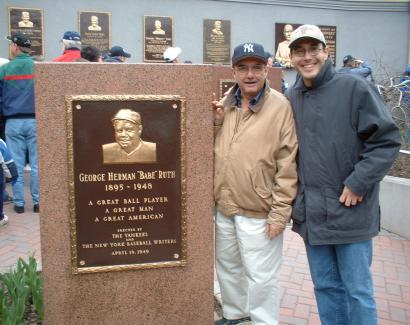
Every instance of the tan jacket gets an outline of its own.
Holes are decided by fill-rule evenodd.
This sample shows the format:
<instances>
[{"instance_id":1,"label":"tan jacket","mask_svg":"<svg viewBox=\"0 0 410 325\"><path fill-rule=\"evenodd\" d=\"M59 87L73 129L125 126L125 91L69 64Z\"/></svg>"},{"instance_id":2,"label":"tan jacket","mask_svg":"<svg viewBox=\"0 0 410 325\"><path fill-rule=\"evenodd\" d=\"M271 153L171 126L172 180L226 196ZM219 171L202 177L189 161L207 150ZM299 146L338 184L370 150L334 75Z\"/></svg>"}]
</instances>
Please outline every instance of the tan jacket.
<instances>
[{"instance_id":1,"label":"tan jacket","mask_svg":"<svg viewBox=\"0 0 410 325\"><path fill-rule=\"evenodd\" d=\"M293 115L290 104L284 96L266 85L263 95L253 109L245 112L237 108L234 94L238 86L233 88L223 100L225 114L222 126L216 133L214 150L215 158L214 195L217 209L226 216L240 215L258 218L268 218L268 223L285 227L290 218L293 201L296 195L297 180L296 165L295 161L298 148Z\"/></svg>"}]
</instances>

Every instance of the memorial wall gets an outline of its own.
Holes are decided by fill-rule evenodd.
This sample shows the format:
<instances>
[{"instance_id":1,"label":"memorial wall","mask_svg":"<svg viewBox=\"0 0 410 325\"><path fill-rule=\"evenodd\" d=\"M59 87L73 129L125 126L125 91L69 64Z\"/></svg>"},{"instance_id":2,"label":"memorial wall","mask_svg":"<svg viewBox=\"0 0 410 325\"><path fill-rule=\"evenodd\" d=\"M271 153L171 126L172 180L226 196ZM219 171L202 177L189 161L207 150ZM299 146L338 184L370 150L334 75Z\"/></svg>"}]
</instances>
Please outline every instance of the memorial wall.
<instances>
[{"instance_id":1,"label":"memorial wall","mask_svg":"<svg viewBox=\"0 0 410 325\"><path fill-rule=\"evenodd\" d=\"M331 55L338 67L342 59L347 53L368 61L373 65L382 64L389 70L403 72L409 61L409 38L408 17L410 10L403 2L384 2L370 1L365 3L354 1L344 1L336 6L333 1L319 1L317 5L308 2L305 7L293 6L291 1L279 5L277 1L264 1L263 4L257 1L190 1L176 0L172 2L162 0L152 1L144 0L137 3L127 0L115 4L98 0L90 0L85 4L79 0L74 0L69 3L47 0L37 1L35 6L30 0L5 0L0 4L0 35L7 35L10 31L23 30L35 38L35 55L44 56L46 62L61 54L60 38L66 30L80 30L85 44L93 44L103 50L113 45L123 46L132 56L129 62L160 62L163 48L170 45L181 47L181 62L190 61L197 64L206 63L226 64L232 48L239 43L250 41L259 42L272 54L276 54L279 44L284 38L280 25L289 24L295 28L301 24L310 23L322 26L331 46ZM22 27L18 27L18 22L23 21L23 11L29 14L28 22ZM7 46L0 46L0 57L7 57ZM391 35L400 35L403 46L397 46L397 38ZM362 26L372 26L371 31ZM369 34L378 36L369 38Z\"/></svg>"}]
</instances>

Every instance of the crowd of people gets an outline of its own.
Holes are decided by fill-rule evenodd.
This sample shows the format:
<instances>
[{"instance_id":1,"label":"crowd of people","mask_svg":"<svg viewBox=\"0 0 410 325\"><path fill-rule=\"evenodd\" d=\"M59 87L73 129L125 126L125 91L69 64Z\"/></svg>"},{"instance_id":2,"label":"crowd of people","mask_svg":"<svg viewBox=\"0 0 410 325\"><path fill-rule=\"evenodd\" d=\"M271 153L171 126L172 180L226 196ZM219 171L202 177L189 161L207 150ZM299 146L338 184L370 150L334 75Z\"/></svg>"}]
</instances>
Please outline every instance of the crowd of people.
<instances>
[{"instance_id":1,"label":"crowd of people","mask_svg":"<svg viewBox=\"0 0 410 325\"><path fill-rule=\"evenodd\" d=\"M342 324L377 324L377 315L370 269L372 257L372 238L378 234L380 224L379 183L390 168L400 148L400 134L375 87L366 77L371 74L371 69L363 62L348 54L343 60L344 67L337 72L334 68L324 36L316 25L303 25L289 33L287 40L289 63L298 73L295 83L284 94L271 88L267 80L267 73L273 58L260 44L249 42L235 46L232 57L233 78L237 82L222 99L212 101L214 116L214 142L215 263L222 296L224 317L217 324L234 324L273 325L279 323L280 292L280 272L282 260L283 232L291 218L292 230L298 233L304 240L321 322L325 325ZM0 113L5 122L6 144L0 140L0 162L5 168L1 177L12 181L14 209L16 213L24 213L24 168L28 160L30 167L30 185L34 212L39 212L36 129L33 78L34 63L30 55L31 40L22 33L9 36L11 60L0 68ZM103 56L92 46L82 47L80 34L68 30L62 37L62 54L52 62L73 62L85 60L95 62L124 62L132 55L120 46L114 46ZM164 53L164 62L177 63L181 48L169 48ZM7 224L7 218L0 209L0 225Z\"/></svg>"}]
</instances>

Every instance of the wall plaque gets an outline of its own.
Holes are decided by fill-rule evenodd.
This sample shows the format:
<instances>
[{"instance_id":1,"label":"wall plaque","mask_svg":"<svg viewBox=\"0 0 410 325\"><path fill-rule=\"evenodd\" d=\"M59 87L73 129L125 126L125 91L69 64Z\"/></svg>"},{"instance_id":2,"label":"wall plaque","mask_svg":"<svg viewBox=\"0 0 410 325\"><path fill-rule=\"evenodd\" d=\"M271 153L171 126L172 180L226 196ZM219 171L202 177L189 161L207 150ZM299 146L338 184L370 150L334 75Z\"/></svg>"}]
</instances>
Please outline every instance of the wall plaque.
<instances>
[{"instance_id":1,"label":"wall plaque","mask_svg":"<svg viewBox=\"0 0 410 325\"><path fill-rule=\"evenodd\" d=\"M31 47L32 51L32 56L37 56L41 61L44 57L44 40L43 17L43 13L42 9L28 8L21 8L9 7L9 34L21 32L27 35L30 39L32 43Z\"/></svg>"},{"instance_id":2,"label":"wall plaque","mask_svg":"<svg viewBox=\"0 0 410 325\"><path fill-rule=\"evenodd\" d=\"M222 79L220 80L219 81L219 89L220 91L219 98L223 98L225 93L232 87L236 84L236 81L233 79Z\"/></svg>"},{"instance_id":3,"label":"wall plaque","mask_svg":"<svg viewBox=\"0 0 410 325\"><path fill-rule=\"evenodd\" d=\"M203 33L204 31L203 40L203 63L219 64L223 64L230 65L231 61L230 52L230 21L226 20L204 19L203 24Z\"/></svg>"},{"instance_id":4,"label":"wall plaque","mask_svg":"<svg viewBox=\"0 0 410 325\"><path fill-rule=\"evenodd\" d=\"M288 68L293 68L290 64L289 50L288 46L291 32L303 24L281 23L275 23L275 59L284 66ZM334 66L336 63L336 26L326 26L318 25L325 37L328 49L329 49L329 54L332 59Z\"/></svg>"},{"instance_id":5,"label":"wall plaque","mask_svg":"<svg viewBox=\"0 0 410 325\"><path fill-rule=\"evenodd\" d=\"M111 13L107 12L100 12L78 11L78 28L80 32L82 39L82 45L91 45L96 47L102 52L107 52L111 47Z\"/></svg>"},{"instance_id":6,"label":"wall plaque","mask_svg":"<svg viewBox=\"0 0 410 325\"><path fill-rule=\"evenodd\" d=\"M72 249L72 269L74 274L132 269L168 267L186 265L186 188L185 165L185 99L179 96L167 95L122 95L114 96L82 95L67 97L68 143L70 190L71 243Z\"/></svg>"},{"instance_id":7,"label":"wall plaque","mask_svg":"<svg viewBox=\"0 0 410 325\"><path fill-rule=\"evenodd\" d=\"M173 17L165 16L144 16L144 62L164 62L163 55L164 51L169 47L173 47Z\"/></svg>"}]
</instances>

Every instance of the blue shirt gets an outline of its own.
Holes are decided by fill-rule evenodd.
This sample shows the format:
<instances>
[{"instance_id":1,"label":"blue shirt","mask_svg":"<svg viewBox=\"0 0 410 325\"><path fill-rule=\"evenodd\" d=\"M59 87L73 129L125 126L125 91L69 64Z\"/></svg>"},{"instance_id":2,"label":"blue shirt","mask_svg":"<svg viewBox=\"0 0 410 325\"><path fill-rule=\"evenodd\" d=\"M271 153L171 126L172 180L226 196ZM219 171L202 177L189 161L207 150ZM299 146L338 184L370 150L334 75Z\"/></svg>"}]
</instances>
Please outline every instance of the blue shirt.
<instances>
[{"instance_id":1,"label":"blue shirt","mask_svg":"<svg viewBox=\"0 0 410 325\"><path fill-rule=\"evenodd\" d=\"M265 83L261 90L256 94L256 96L249 101L249 109L250 109L255 112L253 108L258 102L262 96L263 93L266 86L266 83ZM236 104L237 107L241 107L241 91L239 87L238 87L234 95L235 96Z\"/></svg>"}]
</instances>

